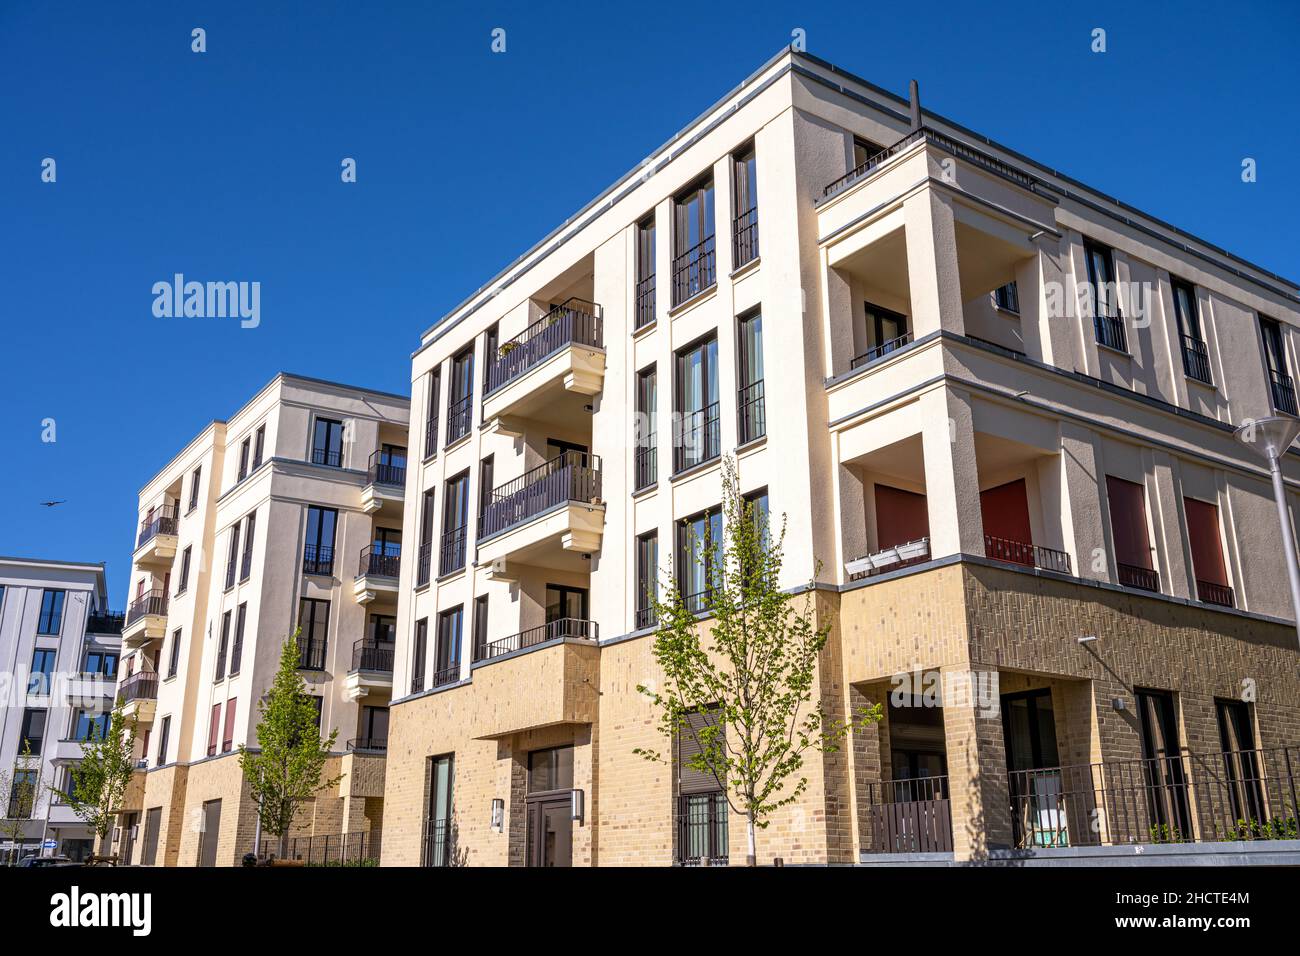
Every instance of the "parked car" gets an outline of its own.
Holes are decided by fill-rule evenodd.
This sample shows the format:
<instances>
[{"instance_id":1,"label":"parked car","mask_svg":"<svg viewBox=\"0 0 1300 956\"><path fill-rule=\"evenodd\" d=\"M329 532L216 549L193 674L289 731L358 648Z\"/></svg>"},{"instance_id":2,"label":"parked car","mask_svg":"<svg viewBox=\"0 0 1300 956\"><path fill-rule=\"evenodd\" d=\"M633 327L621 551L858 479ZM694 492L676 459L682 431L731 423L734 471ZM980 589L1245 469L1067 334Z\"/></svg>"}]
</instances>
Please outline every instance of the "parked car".
<instances>
[{"instance_id":1,"label":"parked car","mask_svg":"<svg viewBox=\"0 0 1300 956\"><path fill-rule=\"evenodd\" d=\"M52 855L48 856L28 855L20 860L17 866L22 867L74 867L82 865L73 861L69 857L62 855Z\"/></svg>"}]
</instances>

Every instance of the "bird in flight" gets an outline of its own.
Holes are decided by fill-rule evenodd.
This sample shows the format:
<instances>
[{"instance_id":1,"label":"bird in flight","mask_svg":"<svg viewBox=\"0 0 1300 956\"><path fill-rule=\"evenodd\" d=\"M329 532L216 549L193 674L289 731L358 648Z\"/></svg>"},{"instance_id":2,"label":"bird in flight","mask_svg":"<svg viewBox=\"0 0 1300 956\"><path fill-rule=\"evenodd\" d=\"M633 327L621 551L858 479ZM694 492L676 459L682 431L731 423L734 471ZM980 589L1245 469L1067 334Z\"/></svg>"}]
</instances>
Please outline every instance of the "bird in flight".
<instances>
[{"instance_id":1,"label":"bird in flight","mask_svg":"<svg viewBox=\"0 0 1300 956\"><path fill-rule=\"evenodd\" d=\"M39 503L44 507L51 508L58 505L66 502L66 500L51 500Z\"/></svg>"}]
</instances>

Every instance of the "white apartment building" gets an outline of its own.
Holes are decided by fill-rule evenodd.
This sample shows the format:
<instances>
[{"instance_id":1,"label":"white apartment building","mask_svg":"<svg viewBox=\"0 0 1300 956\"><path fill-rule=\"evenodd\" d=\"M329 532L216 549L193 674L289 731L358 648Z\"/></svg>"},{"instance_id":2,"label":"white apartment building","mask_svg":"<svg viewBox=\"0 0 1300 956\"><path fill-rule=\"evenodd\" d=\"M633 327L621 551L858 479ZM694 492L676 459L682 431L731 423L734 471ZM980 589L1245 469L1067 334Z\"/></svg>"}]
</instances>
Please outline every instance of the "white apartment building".
<instances>
[{"instance_id":1,"label":"white apartment building","mask_svg":"<svg viewBox=\"0 0 1300 956\"><path fill-rule=\"evenodd\" d=\"M0 766L9 785L3 796L4 835L0 837L0 860L17 859L32 853L63 854L80 861L94 852L94 835L56 791L73 792L71 769L82 756L82 742L92 735L103 736L111 713L121 639L122 615L108 611L104 565L0 556L0 669L6 677L4 708L0 711Z\"/></svg>"},{"instance_id":2,"label":"white apartment building","mask_svg":"<svg viewBox=\"0 0 1300 956\"><path fill-rule=\"evenodd\" d=\"M1233 438L1234 425L1269 414L1294 415L1300 297L1294 284L810 55L783 51L423 334L412 363L412 453L402 534L418 557L401 565L384 820L384 864L584 864L725 862L743 830L716 794L684 768L648 765L632 748L666 749L638 686L656 681L648 591L667 573L697 602L705 577L686 530L718 522L720 457L735 455L743 490L774 515L787 515L785 587L813 586L832 639L821 665L822 699L836 712L887 699L901 677L989 676L993 707L949 700L940 708L890 704L884 721L809 765L810 789L763 833L764 854L795 862L864 862L920 853L940 862L1016 852L1047 856L1069 844L1099 855L1135 841L1209 842L1229 815L1270 812L1300 710L1295 634L1276 514L1264 464ZM1112 770L1125 762L1171 783L1133 816L1085 836L1079 819L1108 798ZM1300 481L1294 452L1283 462L1293 523Z\"/></svg>"},{"instance_id":3,"label":"white apartment building","mask_svg":"<svg viewBox=\"0 0 1300 956\"><path fill-rule=\"evenodd\" d=\"M304 835L371 834L380 821L402 523L408 401L401 396L282 373L276 376L229 419L210 423L141 489L119 687L126 711L138 717L138 779L128 797L116 852L125 861L150 865L233 865L258 842L256 814L238 765L238 746L256 747L258 705L274 678L284 642L300 627L301 672L320 709L322 736L337 731L339 785L300 811L296 825Z\"/></svg>"}]
</instances>

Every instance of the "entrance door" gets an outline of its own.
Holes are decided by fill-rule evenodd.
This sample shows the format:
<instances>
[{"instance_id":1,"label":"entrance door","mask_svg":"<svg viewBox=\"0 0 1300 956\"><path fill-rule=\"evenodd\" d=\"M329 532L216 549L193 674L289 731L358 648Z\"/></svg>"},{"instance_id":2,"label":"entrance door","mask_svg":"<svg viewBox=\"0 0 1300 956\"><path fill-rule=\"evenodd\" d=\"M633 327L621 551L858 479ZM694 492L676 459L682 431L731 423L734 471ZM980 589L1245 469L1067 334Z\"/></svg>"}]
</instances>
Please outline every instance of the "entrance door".
<instances>
[{"instance_id":1,"label":"entrance door","mask_svg":"<svg viewBox=\"0 0 1300 956\"><path fill-rule=\"evenodd\" d=\"M528 804L527 853L529 866L542 867L572 867L572 798L569 793L561 797L550 797L542 799L530 799Z\"/></svg>"},{"instance_id":2,"label":"entrance door","mask_svg":"<svg viewBox=\"0 0 1300 956\"><path fill-rule=\"evenodd\" d=\"M124 815L123 819L120 861L122 865L130 865L132 860L132 854L134 843L134 833L138 820L138 813L131 812Z\"/></svg>"},{"instance_id":3,"label":"entrance door","mask_svg":"<svg viewBox=\"0 0 1300 956\"><path fill-rule=\"evenodd\" d=\"M1168 691L1136 690L1135 698L1140 720L1147 802L1150 819L1147 833L1136 835L1152 842L1179 842L1192 838L1191 825L1173 695Z\"/></svg>"},{"instance_id":4,"label":"entrance door","mask_svg":"<svg viewBox=\"0 0 1300 956\"><path fill-rule=\"evenodd\" d=\"M141 863L146 866L152 866L156 864L156 856L160 833L162 807L156 807L146 810L144 840Z\"/></svg>"},{"instance_id":5,"label":"entrance door","mask_svg":"<svg viewBox=\"0 0 1300 956\"><path fill-rule=\"evenodd\" d=\"M1065 792L1059 763L1054 715L1050 688L1005 696L1001 697L1004 737L1016 842L1018 846L1070 846Z\"/></svg>"},{"instance_id":6,"label":"entrance door","mask_svg":"<svg viewBox=\"0 0 1300 956\"><path fill-rule=\"evenodd\" d=\"M200 847L199 866L204 867L215 867L217 863L217 849L220 827L221 799L204 802L202 809L202 822L203 828Z\"/></svg>"}]
</instances>

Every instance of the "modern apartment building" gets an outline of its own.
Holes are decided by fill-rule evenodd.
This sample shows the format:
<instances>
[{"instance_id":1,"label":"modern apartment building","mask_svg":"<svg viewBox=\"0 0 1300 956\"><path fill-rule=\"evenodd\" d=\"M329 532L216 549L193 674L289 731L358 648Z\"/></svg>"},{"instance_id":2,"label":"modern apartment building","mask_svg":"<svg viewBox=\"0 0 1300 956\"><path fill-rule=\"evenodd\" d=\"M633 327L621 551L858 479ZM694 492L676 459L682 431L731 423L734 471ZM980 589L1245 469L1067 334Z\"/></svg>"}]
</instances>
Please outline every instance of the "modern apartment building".
<instances>
[{"instance_id":1,"label":"modern apartment building","mask_svg":"<svg viewBox=\"0 0 1300 956\"><path fill-rule=\"evenodd\" d=\"M0 860L8 861L31 853L62 854L81 861L94 851L94 835L55 791L72 792L71 769L82 756L82 742L93 734L102 734L112 708L123 617L108 611L104 565L0 556L0 666L7 678L4 706L0 713L0 762L8 788L2 795L3 834L0 838Z\"/></svg>"},{"instance_id":2,"label":"modern apartment building","mask_svg":"<svg viewBox=\"0 0 1300 956\"><path fill-rule=\"evenodd\" d=\"M385 865L664 865L735 860L745 832L718 792L657 735L651 706L635 687L656 682L648 590L666 573L702 608L705 578L689 532L718 524L720 456L735 455L743 490L772 515L789 515L784 586L799 590L815 577L816 613L832 634L819 666L819 695L833 714L881 701L886 718L805 766L809 789L760 833L760 862L810 863L969 859L992 855L1103 857L1150 843L1167 853L1205 846L1275 816L1292 819L1300 708L1296 635L1275 508L1264 463L1233 438L1234 426L1262 415L1294 415L1300 298L1295 285L812 56L783 51L424 334L412 363L412 454L403 531L418 559L402 562L384 812ZM1291 453L1282 463L1294 522L1300 465ZM667 767L637 757L637 746L673 753Z\"/></svg>"},{"instance_id":3,"label":"modern apartment building","mask_svg":"<svg viewBox=\"0 0 1300 956\"><path fill-rule=\"evenodd\" d=\"M284 641L300 626L301 672L319 709L322 735L338 730L337 755L326 776L343 775L337 786L300 810L296 824L302 834L335 837L373 832L380 823L401 540L409 402L405 397L280 373L228 420L211 422L141 489L118 693L127 712L138 719L138 775L129 791L114 851L124 861L148 865L233 865L258 842L256 813L237 760L240 744L255 748L258 705L274 679Z\"/></svg>"}]
</instances>

